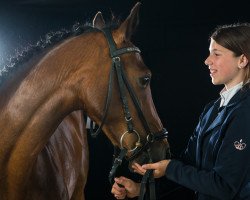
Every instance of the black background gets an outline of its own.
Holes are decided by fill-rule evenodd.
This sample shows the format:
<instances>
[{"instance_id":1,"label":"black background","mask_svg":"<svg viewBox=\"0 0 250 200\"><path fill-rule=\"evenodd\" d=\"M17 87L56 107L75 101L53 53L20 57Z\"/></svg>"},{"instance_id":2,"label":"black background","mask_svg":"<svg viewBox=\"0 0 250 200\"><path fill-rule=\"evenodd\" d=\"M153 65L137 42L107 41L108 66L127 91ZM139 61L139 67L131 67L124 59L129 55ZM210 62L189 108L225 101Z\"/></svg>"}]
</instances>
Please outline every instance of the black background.
<instances>
[{"instance_id":1,"label":"black background","mask_svg":"<svg viewBox=\"0 0 250 200\"><path fill-rule=\"evenodd\" d=\"M204 105L218 96L221 86L212 86L208 70L203 62L208 54L208 36L217 25L239 22L249 22L250 17L248 1L211 1L177 0L173 1L161 0L143 0L140 12L140 24L132 40L141 50L144 61L151 70L153 74L151 85L153 98L159 115L164 125L169 130L169 140L173 153L178 154L185 147L187 140L194 129ZM48 32L70 27L77 21L82 22L91 21L97 11L102 11L105 19L110 20L110 10L119 18L125 19L136 2L135 0L53 0L11 0L6 1L0 1L0 67L4 64L10 56L30 43L35 43ZM100 135L96 140L89 137L90 151L90 169L88 181L85 191L87 200L94 199L112 199L110 192L111 187L108 182L108 175L111 165L113 147L104 135Z\"/></svg>"}]
</instances>

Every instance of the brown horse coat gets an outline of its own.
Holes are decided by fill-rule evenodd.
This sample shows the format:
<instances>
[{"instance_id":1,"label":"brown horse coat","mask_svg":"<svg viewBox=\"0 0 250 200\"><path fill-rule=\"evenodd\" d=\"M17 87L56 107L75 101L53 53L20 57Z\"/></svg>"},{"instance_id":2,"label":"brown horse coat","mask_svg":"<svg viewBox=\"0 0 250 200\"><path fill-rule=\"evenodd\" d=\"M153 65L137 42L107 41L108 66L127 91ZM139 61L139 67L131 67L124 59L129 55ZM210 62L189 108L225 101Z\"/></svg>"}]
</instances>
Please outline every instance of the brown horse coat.
<instances>
[{"instance_id":1,"label":"brown horse coat","mask_svg":"<svg viewBox=\"0 0 250 200\"><path fill-rule=\"evenodd\" d=\"M109 75L112 61L106 39L101 31L97 30L93 32L86 32L80 35L71 37L50 48L29 60L25 61L0 87L0 200L31 200L35 199L48 200L63 199L80 200L84 199L83 193L88 165L88 151L85 127L82 117L82 112L76 110L82 110L99 125L101 123L107 94ZM131 52L120 56L126 75L137 96L141 109L144 114L152 133L157 133L163 129L152 99L149 83L151 73L144 63L139 53ZM117 84L115 83L111 103L105 123L102 129L114 145L120 146L120 141L127 129ZM125 21L116 29L111 32L117 48L131 47L130 38L138 22L139 3L137 3ZM128 104L134 125L134 129L140 135L131 134L122 140L125 149L133 149L139 136L142 144L146 142L148 134L145 130L136 110L132 100L128 97ZM167 140L153 142L150 147L153 161L165 158ZM94 21L94 26L102 28L105 24L99 13ZM139 162L149 155L143 151L134 159ZM131 155L130 151L127 156Z\"/></svg>"}]
</instances>

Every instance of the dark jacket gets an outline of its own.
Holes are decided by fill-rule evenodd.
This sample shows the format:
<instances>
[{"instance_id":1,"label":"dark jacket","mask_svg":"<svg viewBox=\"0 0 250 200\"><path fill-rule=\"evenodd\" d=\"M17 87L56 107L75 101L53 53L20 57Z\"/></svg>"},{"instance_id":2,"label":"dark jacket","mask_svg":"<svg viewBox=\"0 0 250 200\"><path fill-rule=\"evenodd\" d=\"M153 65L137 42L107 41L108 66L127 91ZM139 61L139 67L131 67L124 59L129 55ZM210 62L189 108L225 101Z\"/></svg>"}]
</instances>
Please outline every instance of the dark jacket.
<instances>
[{"instance_id":1,"label":"dark jacket","mask_svg":"<svg viewBox=\"0 0 250 200\"><path fill-rule=\"evenodd\" d=\"M215 199L230 200L250 200L250 89L246 88L236 93L225 108L219 108L220 99L209 104L205 107L204 111L201 115L199 123L190 139L186 150L183 157L182 161L173 159L169 164L166 171L166 177L171 180L192 190L197 191L198 199L201 200L217 200Z\"/></svg>"}]
</instances>

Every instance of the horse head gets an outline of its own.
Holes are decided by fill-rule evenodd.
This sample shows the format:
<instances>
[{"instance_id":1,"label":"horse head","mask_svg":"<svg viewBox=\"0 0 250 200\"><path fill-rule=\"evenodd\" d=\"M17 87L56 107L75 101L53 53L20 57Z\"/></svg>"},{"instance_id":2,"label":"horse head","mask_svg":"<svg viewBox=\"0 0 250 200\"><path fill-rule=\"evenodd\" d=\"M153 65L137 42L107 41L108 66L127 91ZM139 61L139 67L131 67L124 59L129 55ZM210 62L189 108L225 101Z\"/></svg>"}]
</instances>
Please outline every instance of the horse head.
<instances>
[{"instance_id":1,"label":"horse head","mask_svg":"<svg viewBox=\"0 0 250 200\"><path fill-rule=\"evenodd\" d=\"M160 120L153 102L150 86L150 82L152 74L148 67L144 63L139 50L130 40L139 22L139 11L140 3L137 3L133 8L127 18L116 28L112 30L106 28L105 22L100 11L97 13L93 21L93 27L101 31L95 34L99 42L99 61L96 61L98 65L98 69L96 69L94 84L89 87L86 98L87 98L86 110L91 119L99 125L114 145L122 149L126 149L126 156L129 161L134 161L142 164L150 161L155 162L170 156L169 149L169 145L166 138L167 134Z\"/></svg>"}]
</instances>

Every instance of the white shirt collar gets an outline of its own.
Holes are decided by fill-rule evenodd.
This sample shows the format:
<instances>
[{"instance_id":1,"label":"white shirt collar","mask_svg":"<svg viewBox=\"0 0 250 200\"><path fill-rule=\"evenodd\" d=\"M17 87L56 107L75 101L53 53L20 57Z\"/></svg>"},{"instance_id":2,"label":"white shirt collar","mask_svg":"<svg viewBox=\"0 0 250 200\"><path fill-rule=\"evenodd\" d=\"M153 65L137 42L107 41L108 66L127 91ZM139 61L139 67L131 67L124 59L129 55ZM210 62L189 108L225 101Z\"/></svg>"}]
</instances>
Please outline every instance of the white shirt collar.
<instances>
[{"instance_id":1,"label":"white shirt collar","mask_svg":"<svg viewBox=\"0 0 250 200\"><path fill-rule=\"evenodd\" d=\"M232 97L242 88L243 84L243 82L240 82L240 83L236 85L228 90L226 90L225 86L220 93L221 98L220 107L222 106L226 106Z\"/></svg>"}]
</instances>

